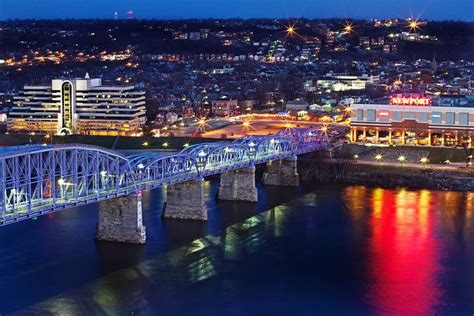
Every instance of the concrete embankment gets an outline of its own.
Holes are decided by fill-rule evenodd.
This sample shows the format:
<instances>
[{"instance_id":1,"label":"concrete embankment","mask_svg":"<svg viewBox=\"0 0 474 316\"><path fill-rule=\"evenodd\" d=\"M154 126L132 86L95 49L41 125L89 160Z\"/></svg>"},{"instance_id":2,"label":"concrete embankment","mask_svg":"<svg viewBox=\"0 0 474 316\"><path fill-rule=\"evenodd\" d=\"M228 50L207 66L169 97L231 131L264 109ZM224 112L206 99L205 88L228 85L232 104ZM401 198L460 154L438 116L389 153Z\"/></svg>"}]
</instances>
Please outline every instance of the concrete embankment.
<instances>
[{"instance_id":1,"label":"concrete embankment","mask_svg":"<svg viewBox=\"0 0 474 316\"><path fill-rule=\"evenodd\" d=\"M375 163L358 163L349 160L325 159L315 159L302 157L298 162L298 171L302 181L331 182L376 186L387 188L391 188L402 187L416 189L450 190L459 191L474 191L474 172L467 169L443 169L428 165L423 167L415 167L393 163L393 165L382 165Z\"/></svg>"}]
</instances>

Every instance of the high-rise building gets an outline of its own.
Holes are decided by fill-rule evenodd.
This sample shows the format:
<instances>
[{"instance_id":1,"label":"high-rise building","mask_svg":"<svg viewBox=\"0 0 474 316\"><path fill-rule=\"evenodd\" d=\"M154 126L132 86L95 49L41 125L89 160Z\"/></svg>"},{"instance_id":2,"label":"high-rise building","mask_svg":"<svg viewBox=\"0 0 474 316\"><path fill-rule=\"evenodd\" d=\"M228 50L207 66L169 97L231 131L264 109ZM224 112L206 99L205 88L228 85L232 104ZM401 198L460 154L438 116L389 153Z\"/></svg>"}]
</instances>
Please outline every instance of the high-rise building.
<instances>
[{"instance_id":1,"label":"high-rise building","mask_svg":"<svg viewBox=\"0 0 474 316\"><path fill-rule=\"evenodd\" d=\"M137 90L134 86L106 86L102 85L101 79L91 79L87 74L85 78L77 79L53 79L51 85L31 86L25 85L23 91L14 98L14 106L8 116L8 132L17 133L60 134L72 134L122 136L141 136L145 120L145 92Z\"/></svg>"}]
</instances>

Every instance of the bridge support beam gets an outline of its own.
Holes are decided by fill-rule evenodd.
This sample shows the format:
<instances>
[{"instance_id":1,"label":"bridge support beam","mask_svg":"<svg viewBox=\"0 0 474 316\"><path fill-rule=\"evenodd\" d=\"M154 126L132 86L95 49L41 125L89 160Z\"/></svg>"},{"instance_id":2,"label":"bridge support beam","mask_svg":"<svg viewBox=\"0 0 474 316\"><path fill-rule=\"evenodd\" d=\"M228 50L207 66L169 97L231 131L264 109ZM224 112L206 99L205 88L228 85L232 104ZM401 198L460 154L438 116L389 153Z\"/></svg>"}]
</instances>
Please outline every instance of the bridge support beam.
<instances>
[{"instance_id":1,"label":"bridge support beam","mask_svg":"<svg viewBox=\"0 0 474 316\"><path fill-rule=\"evenodd\" d=\"M99 205L99 222L97 226L96 239L99 240L142 244L146 242L146 229L143 225L142 214L142 196L140 192L132 195L101 201Z\"/></svg>"},{"instance_id":2,"label":"bridge support beam","mask_svg":"<svg viewBox=\"0 0 474 316\"><path fill-rule=\"evenodd\" d=\"M222 200L242 201L257 202L257 190L255 184L255 167L250 167L252 168L248 168L231 171L221 174L220 179L220 185L219 189L218 198Z\"/></svg>"},{"instance_id":3,"label":"bridge support beam","mask_svg":"<svg viewBox=\"0 0 474 316\"><path fill-rule=\"evenodd\" d=\"M205 203L204 186L204 180L190 181L167 186L167 199L163 213L163 217L168 218L202 220L207 220L207 208Z\"/></svg>"},{"instance_id":4,"label":"bridge support beam","mask_svg":"<svg viewBox=\"0 0 474 316\"><path fill-rule=\"evenodd\" d=\"M289 158L267 162L267 170L263 176L263 183L267 185L288 186L299 186L299 175L297 171L297 156Z\"/></svg>"}]
</instances>

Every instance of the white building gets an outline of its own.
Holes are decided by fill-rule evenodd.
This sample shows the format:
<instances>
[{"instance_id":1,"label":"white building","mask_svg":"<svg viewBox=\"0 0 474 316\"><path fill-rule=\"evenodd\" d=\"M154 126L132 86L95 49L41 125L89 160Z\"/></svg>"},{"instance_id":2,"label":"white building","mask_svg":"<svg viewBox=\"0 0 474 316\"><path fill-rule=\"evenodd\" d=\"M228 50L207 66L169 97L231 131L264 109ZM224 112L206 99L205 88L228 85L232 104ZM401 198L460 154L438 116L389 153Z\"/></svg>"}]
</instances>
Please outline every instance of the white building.
<instances>
[{"instance_id":1,"label":"white building","mask_svg":"<svg viewBox=\"0 0 474 316\"><path fill-rule=\"evenodd\" d=\"M366 89L368 84L378 83L380 80L380 76L370 76L366 75L358 76L333 76L329 74L326 76L317 80L317 84L318 88L323 89L327 89L338 92L341 91L362 90Z\"/></svg>"},{"instance_id":2,"label":"white building","mask_svg":"<svg viewBox=\"0 0 474 316\"><path fill-rule=\"evenodd\" d=\"M102 85L101 79L90 79L86 74L86 78L74 79L53 79L50 85L34 86L24 86L24 90L14 98L15 105L9 113L7 127L9 132L18 133L60 134L111 135L134 136L141 135L145 120L145 91L139 91L133 86L106 86Z\"/></svg>"}]
</instances>

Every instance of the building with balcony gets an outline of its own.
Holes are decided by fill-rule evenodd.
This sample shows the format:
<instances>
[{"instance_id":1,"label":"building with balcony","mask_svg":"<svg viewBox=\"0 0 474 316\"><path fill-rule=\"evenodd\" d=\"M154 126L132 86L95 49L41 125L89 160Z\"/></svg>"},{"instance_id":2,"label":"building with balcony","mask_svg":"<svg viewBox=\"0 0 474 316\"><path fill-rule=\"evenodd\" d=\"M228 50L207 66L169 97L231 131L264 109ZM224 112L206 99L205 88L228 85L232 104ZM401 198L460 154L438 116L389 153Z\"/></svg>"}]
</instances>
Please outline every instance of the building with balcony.
<instances>
[{"instance_id":1,"label":"building with balcony","mask_svg":"<svg viewBox=\"0 0 474 316\"><path fill-rule=\"evenodd\" d=\"M142 134L145 121L145 92L138 90L133 86L103 86L101 79L91 79L86 74L86 78L74 79L53 79L50 85L32 86L26 85L21 93L14 98L14 105L8 116L7 128L10 133L28 133L65 135L72 134L120 136L138 136Z\"/></svg>"}]
</instances>

